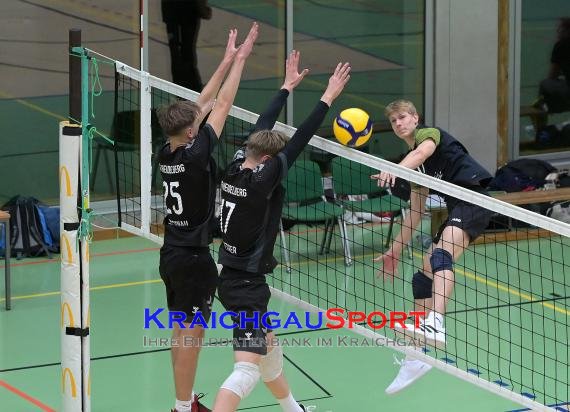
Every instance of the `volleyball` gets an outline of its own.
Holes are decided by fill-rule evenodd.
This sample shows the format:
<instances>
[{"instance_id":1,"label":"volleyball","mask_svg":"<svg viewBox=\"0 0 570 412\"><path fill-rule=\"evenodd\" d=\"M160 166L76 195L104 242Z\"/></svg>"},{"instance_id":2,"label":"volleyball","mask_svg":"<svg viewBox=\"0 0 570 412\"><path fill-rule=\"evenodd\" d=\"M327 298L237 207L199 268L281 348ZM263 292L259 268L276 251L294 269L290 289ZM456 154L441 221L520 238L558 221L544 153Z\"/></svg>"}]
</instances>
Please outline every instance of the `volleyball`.
<instances>
[{"instance_id":1,"label":"volleyball","mask_svg":"<svg viewBox=\"0 0 570 412\"><path fill-rule=\"evenodd\" d=\"M350 108L342 111L334 120L333 127L334 134L337 140L344 145L351 147L358 147L367 143L372 134L372 121L369 116L364 110L357 108Z\"/></svg>"}]
</instances>

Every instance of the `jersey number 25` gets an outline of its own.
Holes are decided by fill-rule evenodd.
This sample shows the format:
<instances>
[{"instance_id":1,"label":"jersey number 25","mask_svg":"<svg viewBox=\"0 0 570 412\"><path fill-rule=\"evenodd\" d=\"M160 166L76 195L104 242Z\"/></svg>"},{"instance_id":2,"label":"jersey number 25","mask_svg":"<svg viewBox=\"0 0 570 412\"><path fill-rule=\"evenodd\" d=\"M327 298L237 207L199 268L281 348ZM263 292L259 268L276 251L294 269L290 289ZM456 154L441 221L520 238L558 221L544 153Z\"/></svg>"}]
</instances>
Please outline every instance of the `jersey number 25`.
<instances>
[{"instance_id":1,"label":"jersey number 25","mask_svg":"<svg viewBox=\"0 0 570 412\"><path fill-rule=\"evenodd\" d=\"M167 207L166 208L167 215L173 212L178 215L182 214L183 210L182 199L179 193L174 190L179 187L179 182L175 181L171 182L167 182L163 181L164 191L165 189L164 195L165 203L167 203L169 195L176 200L176 205L171 209Z\"/></svg>"}]
</instances>

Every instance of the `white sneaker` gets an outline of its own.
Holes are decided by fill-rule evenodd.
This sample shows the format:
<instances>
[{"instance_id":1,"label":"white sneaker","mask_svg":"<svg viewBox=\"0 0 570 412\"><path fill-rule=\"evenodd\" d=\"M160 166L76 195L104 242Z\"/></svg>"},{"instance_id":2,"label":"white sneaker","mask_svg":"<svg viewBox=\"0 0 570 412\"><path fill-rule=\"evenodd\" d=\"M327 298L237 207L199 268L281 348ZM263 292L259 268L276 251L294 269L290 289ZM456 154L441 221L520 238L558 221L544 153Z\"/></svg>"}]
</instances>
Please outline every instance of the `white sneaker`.
<instances>
[{"instance_id":1,"label":"white sneaker","mask_svg":"<svg viewBox=\"0 0 570 412\"><path fill-rule=\"evenodd\" d=\"M406 388L429 371L433 366L416 359L407 359L399 360L394 355L395 364L400 365L400 369L394 381L386 388L385 393L390 395L398 392Z\"/></svg>"},{"instance_id":2,"label":"white sneaker","mask_svg":"<svg viewBox=\"0 0 570 412\"><path fill-rule=\"evenodd\" d=\"M436 321L433 317L429 316L419 322L419 328L415 328L413 324L405 324L407 328L402 328L400 324L396 323L394 326L394 331L403 334L408 337L412 337L431 346L434 346L439 349L444 349L446 344L445 328L442 326L435 327Z\"/></svg>"}]
</instances>

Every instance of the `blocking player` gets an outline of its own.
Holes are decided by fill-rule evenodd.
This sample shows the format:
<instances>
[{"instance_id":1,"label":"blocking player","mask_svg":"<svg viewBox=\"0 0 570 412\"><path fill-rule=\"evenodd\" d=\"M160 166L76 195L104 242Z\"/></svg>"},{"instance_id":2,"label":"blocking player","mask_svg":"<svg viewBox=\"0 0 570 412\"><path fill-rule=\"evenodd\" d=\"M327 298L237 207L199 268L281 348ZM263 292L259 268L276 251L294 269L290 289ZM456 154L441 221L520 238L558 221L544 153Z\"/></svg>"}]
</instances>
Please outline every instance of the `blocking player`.
<instances>
[{"instance_id":1,"label":"blocking player","mask_svg":"<svg viewBox=\"0 0 570 412\"><path fill-rule=\"evenodd\" d=\"M323 120L331 104L341 92L349 79L350 65L339 63L329 81L328 86L313 111L301 125L290 140L281 132L271 130L290 91L303 77L306 72L298 73L298 53L294 53L288 58L285 82L265 113L260 117L254 132L249 136L245 149L237 152L232 163L227 168L222 179L222 210L220 222L223 239L219 254L219 261L223 266L218 290L220 299L226 310L238 313L243 312L250 318L257 311L260 316L267 312L270 292L265 276L273 271L277 263L272 253L279 228L285 190L281 182L296 159L301 153ZM240 315L234 321L239 325L234 330L234 370L222 385L218 393L213 410L217 412L235 411L241 400L249 395L261 377L285 412L301 412L306 410L294 400L283 372L283 349L278 345L267 347L267 342L274 342L274 334L260 325L256 328L252 322L247 322L245 329L239 329Z\"/></svg>"},{"instance_id":2,"label":"blocking player","mask_svg":"<svg viewBox=\"0 0 570 412\"><path fill-rule=\"evenodd\" d=\"M212 302L217 283L217 267L207 247L211 243L210 222L214 215L215 187L214 173L215 165L211 155L221 133L227 116L235 97L246 60L250 54L258 33L258 24L254 23L245 41L238 49L235 45L237 30L231 30L223 60L195 103L188 101L176 102L158 112L159 122L169 141L159 151L160 169L163 181L166 208L164 244L160 251L160 273L165 285L169 310L184 312L186 316L183 325L187 328L181 328L175 323L173 337L179 344L171 349L176 395L175 412L196 412L209 410L198 401L199 397L192 393L200 345L183 345L186 338L198 340L205 335L202 326L188 328L196 312L200 311L205 319L209 320ZM216 102L205 125L199 129L200 123L211 107L211 101L217 95ZM220 90L220 86L229 68L229 74Z\"/></svg>"}]
</instances>

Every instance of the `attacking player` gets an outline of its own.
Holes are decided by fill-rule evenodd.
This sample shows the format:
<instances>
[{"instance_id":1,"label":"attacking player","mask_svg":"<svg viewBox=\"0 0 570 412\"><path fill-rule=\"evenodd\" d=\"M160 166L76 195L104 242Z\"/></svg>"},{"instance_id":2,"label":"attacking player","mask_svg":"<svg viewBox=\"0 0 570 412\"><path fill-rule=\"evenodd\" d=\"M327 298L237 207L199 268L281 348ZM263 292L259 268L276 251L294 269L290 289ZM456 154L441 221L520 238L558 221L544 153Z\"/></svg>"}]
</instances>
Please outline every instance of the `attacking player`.
<instances>
[{"instance_id":1,"label":"attacking player","mask_svg":"<svg viewBox=\"0 0 570 412\"><path fill-rule=\"evenodd\" d=\"M279 228L285 190L281 182L296 159L301 153L323 120L329 108L349 80L350 67L348 63L338 65L329 80L328 86L313 111L301 125L289 141L283 133L271 130L290 92L301 80L307 72L298 73L299 54L293 52L287 61L286 76L283 86L268 108L259 118L255 130L248 138L245 149L237 152L232 163L227 168L222 179L222 209L220 220L223 242L220 248L219 261L223 266L220 276L219 297L226 310L238 313L245 312L249 319L257 311L261 317L266 312L271 292L264 276L273 271L277 263L272 253ZM261 377L285 412L301 412L306 410L294 400L283 372L283 352L280 346L268 346L266 342L274 343L274 334L259 324L257 328L249 321L244 329L239 329L240 315L234 321L239 325L234 330L234 369L219 391L213 408L214 412L230 412L236 410L241 400L249 395Z\"/></svg>"},{"instance_id":2,"label":"attacking player","mask_svg":"<svg viewBox=\"0 0 570 412\"><path fill-rule=\"evenodd\" d=\"M211 155L221 133L238 88L244 66L258 34L258 24L254 23L245 41L238 49L235 45L237 30L230 31L224 58L195 103L188 101L176 102L158 112L159 123L169 140L159 151L160 169L163 181L166 208L164 244L160 251L160 274L165 284L169 311L185 312L186 317L183 325L187 328L181 328L175 323L173 337L179 344L171 349L176 395L175 412L196 412L209 410L200 403L193 390L200 345L183 345L186 338L197 341L205 335L202 326L188 328L196 312L200 310L205 320L209 320L212 302L217 283L217 267L207 247L211 242L210 223L214 215L215 197L214 162ZM199 129L199 125L206 115L217 93L216 102L205 125ZM228 70L229 74L222 87L220 86Z\"/></svg>"},{"instance_id":3,"label":"attacking player","mask_svg":"<svg viewBox=\"0 0 570 412\"><path fill-rule=\"evenodd\" d=\"M445 346L445 336L444 319L445 309L454 287L453 265L472 241L480 235L488 225L493 212L478 206L443 194L449 214L433 240L433 244L424 259L422 269L413 275L412 286L416 311L425 311L428 316L420 321L420 327L416 329L413 324L408 324L407 329L395 324L396 331L424 340L429 344L441 347ZM385 112L395 134L407 144L409 152L399 164L479 193L486 194L485 188L492 177L468 152L462 144L443 129L419 126L419 116L412 102L405 100L397 100L387 105ZM383 263L383 269L378 273L393 281L403 247L411 240L425 210L425 202L429 192L427 188L415 188L411 194L410 212L402 222L400 232L393 242L389 250L373 261ZM432 366L408 356L403 362L398 376L385 391L389 394L402 390L430 370ZM394 186L396 177L388 173L384 172L371 177L378 180L379 187Z\"/></svg>"}]
</instances>

